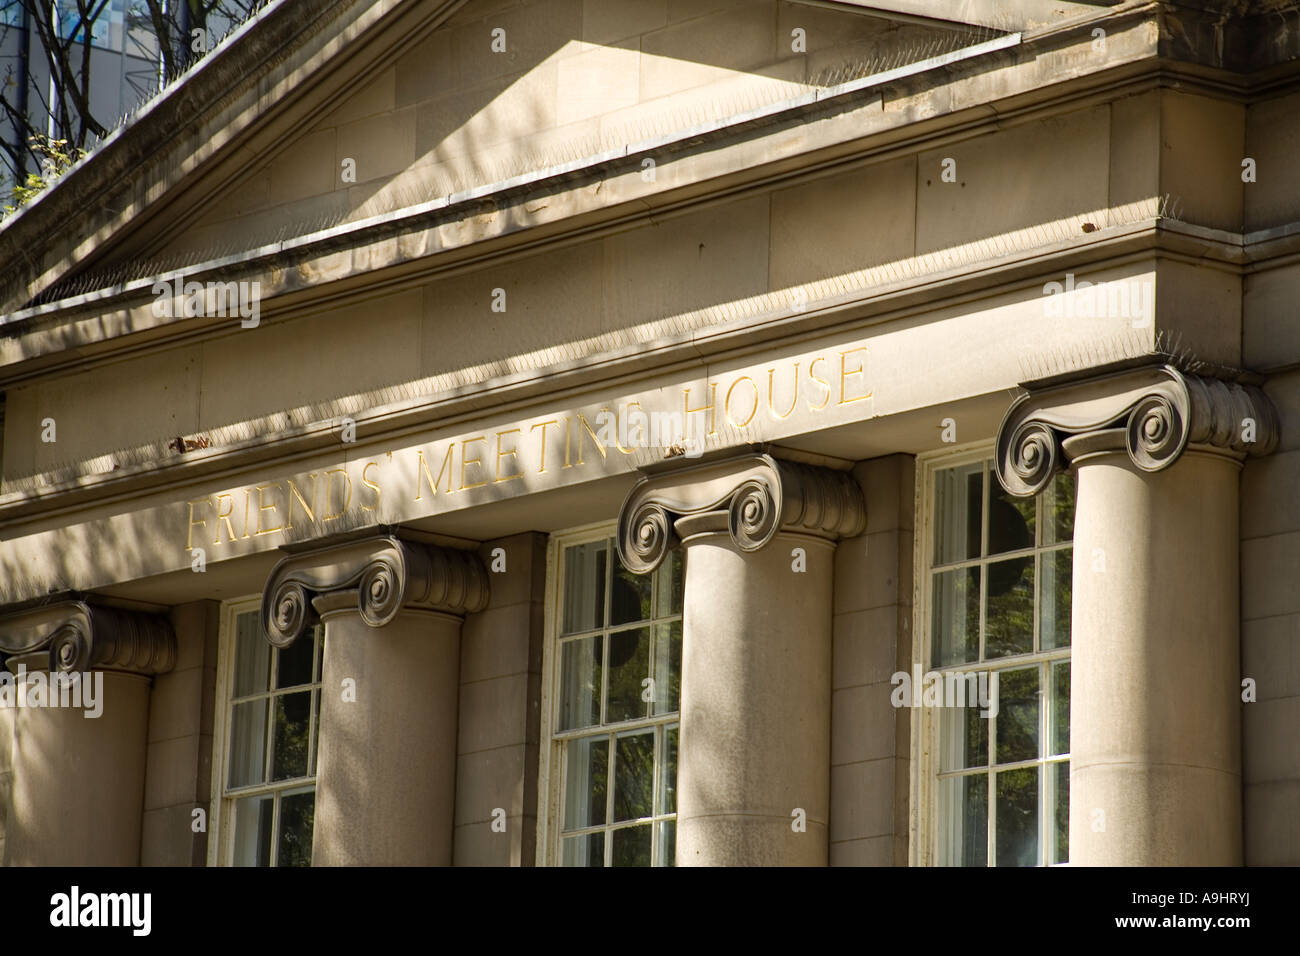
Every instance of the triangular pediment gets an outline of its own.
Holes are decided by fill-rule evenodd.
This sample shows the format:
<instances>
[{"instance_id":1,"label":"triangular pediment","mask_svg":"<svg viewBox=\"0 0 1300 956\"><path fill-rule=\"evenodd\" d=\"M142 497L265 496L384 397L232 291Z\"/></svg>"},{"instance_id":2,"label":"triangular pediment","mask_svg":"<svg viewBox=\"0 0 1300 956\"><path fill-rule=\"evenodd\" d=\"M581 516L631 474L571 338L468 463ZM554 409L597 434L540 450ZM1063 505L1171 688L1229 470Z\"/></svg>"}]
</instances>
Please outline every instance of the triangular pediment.
<instances>
[{"instance_id":1,"label":"triangular pediment","mask_svg":"<svg viewBox=\"0 0 1300 956\"><path fill-rule=\"evenodd\" d=\"M598 4L576 0L452 4L425 2L348 4L307 36L292 36L270 15L203 68L168 93L175 100L212 101L198 118L163 108L144 113L119 138L155 137L184 119L189 127L144 157L119 148L85 163L50 193L86 191L103 212L86 234L65 237L63 257L46 253L26 290L47 300L214 261L365 220L381 219L430 200L489 187L535 171L677 135L838 84L945 54L997 35L987 28L850 4L817 4L748 0ZM255 67L247 52L260 44L283 63L249 86L237 72ZM120 168L124 183L93 188L96 165ZM40 204L56 207L71 197L51 195Z\"/></svg>"}]
</instances>

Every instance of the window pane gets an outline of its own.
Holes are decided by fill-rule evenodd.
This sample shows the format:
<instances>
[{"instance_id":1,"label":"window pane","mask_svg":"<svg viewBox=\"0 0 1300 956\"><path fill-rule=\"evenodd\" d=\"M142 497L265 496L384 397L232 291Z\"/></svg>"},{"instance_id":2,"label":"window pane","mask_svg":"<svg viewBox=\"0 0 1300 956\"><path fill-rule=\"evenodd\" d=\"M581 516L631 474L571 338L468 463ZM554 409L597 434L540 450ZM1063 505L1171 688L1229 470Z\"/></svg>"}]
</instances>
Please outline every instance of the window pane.
<instances>
[{"instance_id":1,"label":"window pane","mask_svg":"<svg viewBox=\"0 0 1300 956\"><path fill-rule=\"evenodd\" d=\"M1029 767L996 773L997 801L996 862L998 866L1034 866L1038 864L1038 799L1039 767Z\"/></svg>"},{"instance_id":2,"label":"window pane","mask_svg":"<svg viewBox=\"0 0 1300 956\"><path fill-rule=\"evenodd\" d=\"M310 866L314 807L314 791L307 791L282 796L280 807L279 832L277 852L277 867Z\"/></svg>"},{"instance_id":3,"label":"window pane","mask_svg":"<svg viewBox=\"0 0 1300 956\"><path fill-rule=\"evenodd\" d=\"M233 705L228 786L234 788L263 783L265 768L266 718L268 703L266 698Z\"/></svg>"},{"instance_id":4,"label":"window pane","mask_svg":"<svg viewBox=\"0 0 1300 956\"><path fill-rule=\"evenodd\" d=\"M648 688L641 683L651 676L649 666L650 633L648 627L609 634L609 671L605 719L607 723L646 717L649 709Z\"/></svg>"},{"instance_id":5,"label":"window pane","mask_svg":"<svg viewBox=\"0 0 1300 956\"><path fill-rule=\"evenodd\" d=\"M128 28L126 46L126 51L129 55L157 63L159 47L157 34L153 31L152 22L146 0L131 0L128 10L126 24Z\"/></svg>"},{"instance_id":6,"label":"window pane","mask_svg":"<svg viewBox=\"0 0 1300 956\"><path fill-rule=\"evenodd\" d=\"M621 828L613 831L612 838L612 866L649 866L651 862L651 826L647 825Z\"/></svg>"},{"instance_id":7,"label":"window pane","mask_svg":"<svg viewBox=\"0 0 1300 956\"><path fill-rule=\"evenodd\" d=\"M1036 667L999 671L999 709L996 717L997 727L996 759L999 764L1037 758L1039 754L1038 743L1039 713L1039 669Z\"/></svg>"},{"instance_id":8,"label":"window pane","mask_svg":"<svg viewBox=\"0 0 1300 956\"><path fill-rule=\"evenodd\" d=\"M1052 716L1052 738L1050 742L1049 755L1068 754L1070 746L1070 663L1066 661L1051 664Z\"/></svg>"},{"instance_id":9,"label":"window pane","mask_svg":"<svg viewBox=\"0 0 1300 956\"><path fill-rule=\"evenodd\" d=\"M1071 636L1072 548L1043 553L1040 558L1043 578L1040 582L1039 606L1040 624L1040 640L1042 649L1047 650L1070 646Z\"/></svg>"},{"instance_id":10,"label":"window pane","mask_svg":"<svg viewBox=\"0 0 1300 956\"><path fill-rule=\"evenodd\" d=\"M989 659L1008 655L1031 653L1033 649L1033 578L1034 560L1032 556L992 563L987 566L988 593L985 614L985 657Z\"/></svg>"},{"instance_id":11,"label":"window pane","mask_svg":"<svg viewBox=\"0 0 1300 956\"><path fill-rule=\"evenodd\" d=\"M565 829L578 829L605 823L606 811L608 738L603 736L573 740L567 744L565 807Z\"/></svg>"},{"instance_id":12,"label":"window pane","mask_svg":"<svg viewBox=\"0 0 1300 956\"><path fill-rule=\"evenodd\" d=\"M603 637L597 636L566 642L562 647L562 673L560 730L575 729L600 723L600 703L602 671L601 659Z\"/></svg>"},{"instance_id":13,"label":"window pane","mask_svg":"<svg viewBox=\"0 0 1300 956\"><path fill-rule=\"evenodd\" d=\"M1035 544L1035 523L1037 504L1035 498L1017 498L1003 490L998 482L993 482L990 487L990 501L988 541L988 554L992 555L1032 548Z\"/></svg>"},{"instance_id":14,"label":"window pane","mask_svg":"<svg viewBox=\"0 0 1300 956\"><path fill-rule=\"evenodd\" d=\"M680 620L655 626L655 681L654 714L661 715L675 712L679 709L681 670L682 638Z\"/></svg>"},{"instance_id":15,"label":"window pane","mask_svg":"<svg viewBox=\"0 0 1300 956\"><path fill-rule=\"evenodd\" d=\"M235 829L233 865L238 866L269 866L273 817L273 796L268 794L240 799L235 803Z\"/></svg>"},{"instance_id":16,"label":"window pane","mask_svg":"<svg viewBox=\"0 0 1300 956\"><path fill-rule=\"evenodd\" d=\"M669 551L662 564L655 574L657 593L656 615L660 617L666 617L682 613L684 577L683 572L683 553L681 549L674 549Z\"/></svg>"},{"instance_id":17,"label":"window pane","mask_svg":"<svg viewBox=\"0 0 1300 956\"><path fill-rule=\"evenodd\" d=\"M988 718L981 717L978 702L978 685L971 694L970 681L964 681L969 706L961 708L946 707L939 711L940 727L940 747L939 768L941 772L986 766L988 757Z\"/></svg>"},{"instance_id":18,"label":"window pane","mask_svg":"<svg viewBox=\"0 0 1300 956\"><path fill-rule=\"evenodd\" d=\"M989 689L997 698L990 718L979 717L978 693L972 694L966 665L1070 648L1075 479L1069 472L1055 476L1042 493L1027 501L1010 496L993 478L989 461L935 471L930 598L929 666L945 677L931 773L937 773L939 815L934 831L936 862L948 865L1034 865L1068 859L1068 771L1043 759L1068 755L1070 744L1070 660L1019 662L1013 667L990 672ZM955 689L967 690L964 708ZM976 563L974 568L952 568L955 563Z\"/></svg>"},{"instance_id":19,"label":"window pane","mask_svg":"<svg viewBox=\"0 0 1300 956\"><path fill-rule=\"evenodd\" d=\"M275 685L276 689L298 686L311 683L313 667L315 636L314 629L295 641L290 647L278 650L277 672Z\"/></svg>"},{"instance_id":20,"label":"window pane","mask_svg":"<svg viewBox=\"0 0 1300 956\"><path fill-rule=\"evenodd\" d=\"M649 730L632 734L620 735L615 741L613 822L644 818L653 815L652 800L654 777L654 730ZM649 842L647 830L646 850L648 855Z\"/></svg>"},{"instance_id":21,"label":"window pane","mask_svg":"<svg viewBox=\"0 0 1300 956\"><path fill-rule=\"evenodd\" d=\"M271 646L263 635L258 612L238 615L236 623L235 673L232 697L238 698L268 690Z\"/></svg>"},{"instance_id":22,"label":"window pane","mask_svg":"<svg viewBox=\"0 0 1300 956\"><path fill-rule=\"evenodd\" d=\"M988 778L985 773L944 779L939 784L940 823L939 844L939 861L941 865L960 866L987 866Z\"/></svg>"},{"instance_id":23,"label":"window pane","mask_svg":"<svg viewBox=\"0 0 1300 956\"><path fill-rule=\"evenodd\" d=\"M939 573L934 576L934 593L932 623L932 665L937 667L973 661L978 657L979 608L981 571L978 566Z\"/></svg>"},{"instance_id":24,"label":"window pane","mask_svg":"<svg viewBox=\"0 0 1300 956\"><path fill-rule=\"evenodd\" d=\"M310 744L309 738L310 692L300 692L276 696L275 701L275 717L272 780L282 780L307 776Z\"/></svg>"},{"instance_id":25,"label":"window pane","mask_svg":"<svg viewBox=\"0 0 1300 956\"><path fill-rule=\"evenodd\" d=\"M678 725L670 725L664 729L664 749L661 760L658 810L659 814L676 813L675 798L677 771Z\"/></svg>"},{"instance_id":26,"label":"window pane","mask_svg":"<svg viewBox=\"0 0 1300 956\"><path fill-rule=\"evenodd\" d=\"M564 741L565 783L560 861L564 865L603 865L638 866L675 864L675 822L655 818L676 812L678 730L675 715L680 707L683 654L684 551L670 551L653 575L634 575L624 568L609 540L563 550L560 620L558 722L560 731L666 718L675 723L636 727L619 733ZM607 828L600 834L573 834L573 829Z\"/></svg>"},{"instance_id":27,"label":"window pane","mask_svg":"<svg viewBox=\"0 0 1300 956\"><path fill-rule=\"evenodd\" d=\"M1075 506L1075 479L1073 473L1065 472L1056 476L1041 495L1043 510L1043 544L1047 545L1072 541Z\"/></svg>"},{"instance_id":28,"label":"window pane","mask_svg":"<svg viewBox=\"0 0 1300 956\"><path fill-rule=\"evenodd\" d=\"M1053 863L1063 863L1069 860L1069 761L1052 765L1055 776L1055 824L1056 842Z\"/></svg>"},{"instance_id":29,"label":"window pane","mask_svg":"<svg viewBox=\"0 0 1300 956\"><path fill-rule=\"evenodd\" d=\"M604 866L604 832L599 832L580 836L565 838L562 842L562 862L564 866L599 867Z\"/></svg>"},{"instance_id":30,"label":"window pane","mask_svg":"<svg viewBox=\"0 0 1300 956\"><path fill-rule=\"evenodd\" d=\"M983 463L976 463L937 472L935 476L936 494L934 521L935 533L934 550L936 566L979 557L981 548L983 475Z\"/></svg>"},{"instance_id":31,"label":"window pane","mask_svg":"<svg viewBox=\"0 0 1300 956\"><path fill-rule=\"evenodd\" d=\"M658 866L675 866L675 821L669 820L659 824L659 845Z\"/></svg>"},{"instance_id":32,"label":"window pane","mask_svg":"<svg viewBox=\"0 0 1300 956\"><path fill-rule=\"evenodd\" d=\"M568 634L591 630L604 625L605 582L607 555L606 541L597 541L566 548L564 554L565 576L563 598L563 633Z\"/></svg>"},{"instance_id":33,"label":"window pane","mask_svg":"<svg viewBox=\"0 0 1300 956\"><path fill-rule=\"evenodd\" d=\"M610 607L610 626L647 620L651 618L651 602L653 575L647 574L636 574L624 568L615 551L613 559L614 567L611 582Z\"/></svg>"}]
</instances>

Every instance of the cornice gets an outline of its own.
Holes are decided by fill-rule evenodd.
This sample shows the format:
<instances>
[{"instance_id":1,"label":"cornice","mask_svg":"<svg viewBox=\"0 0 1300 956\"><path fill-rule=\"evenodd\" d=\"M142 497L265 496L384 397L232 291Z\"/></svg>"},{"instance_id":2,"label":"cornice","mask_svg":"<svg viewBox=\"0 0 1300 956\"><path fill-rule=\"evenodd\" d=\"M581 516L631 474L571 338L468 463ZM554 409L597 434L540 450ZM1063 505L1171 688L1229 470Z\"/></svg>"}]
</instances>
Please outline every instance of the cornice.
<instances>
[{"instance_id":1,"label":"cornice","mask_svg":"<svg viewBox=\"0 0 1300 956\"><path fill-rule=\"evenodd\" d=\"M907 149L935 148L946 141L977 135L988 123L1003 127L1041 116L1080 108L1088 101L1135 92L1153 85L1189 90L1214 79L1185 72L1186 64L1137 59L1063 82L1049 94L1042 89L1024 90L1001 101L977 104L902 127L893 126L821 145L804 156L785 156L739 172L729 163L728 185L703 179L662 193L658 187L629 196L625 204L571 210L555 221L542 221L522 209L540 197L620 174L651 148L662 162L672 161L671 151L684 144L692 154L720 135L730 145L750 143L753 133L734 139L753 118L679 134L498 183L233 255L185 266L186 279L230 279L237 276L258 281L264 290L264 321L273 321L332 302L359 301L380 288L394 289L591 236L594 231L625 228L639 217L666 215L780 183L833 166L885 159ZM121 309L152 288L156 275L15 312L5 322L27 327L19 335L58 327L57 340L79 368L141 348L159 348L213 334L213 321L177 317L154 319L110 332L113 323L91 323L99 338L84 341L75 327L81 314ZM442 225L488 211L500 212L508 223L499 234L475 239L471 245L445 249L428 237ZM342 276L331 260L341 247L367 251L358 261L384 263L396 238L403 249L439 248L424 261L416 255ZM9 363L6 384L59 370L65 364L53 355L36 355ZM837 104L835 89L812 97L812 105ZM890 88L890 76L870 77L865 89ZM355 288L361 274L369 277L364 290ZM803 165L794 171L784 168L797 159Z\"/></svg>"},{"instance_id":2,"label":"cornice","mask_svg":"<svg viewBox=\"0 0 1300 956\"><path fill-rule=\"evenodd\" d=\"M588 361L575 367L569 350L557 361L516 355L506 373L486 366L327 400L224 427L205 429L211 447L179 455L166 446L175 436L5 482L6 493L0 496L0 520L9 525L30 516L49 519L95 504L128 500L163 486L178 494L199 483L235 477L273 462L282 467L338 446L338 420L349 415L367 441L393 441L438 424L441 429L488 414L501 414L533 406L540 396L557 403L615 382L626 384L759 351L773 342L878 325L1028 286L1041 286L1044 275L1142 260L1169 247L1202 258L1214 247L1231 256L1233 247L1219 236L1181 235L1182 224L1148 217L1079 235L1065 231L1084 215L1061 223L1056 243L1015 251L1016 235L1039 243L1052 229L1025 229L1006 239L1008 254L909 275L905 264L888 264L865 272L882 281L856 286L845 277L805 284L805 312L792 311L788 289L607 334ZM932 254L936 262L960 262L959 250L945 249ZM1158 210L1154 203L1133 213L1150 216ZM971 246L987 253L987 240ZM1124 211L1108 210L1113 220Z\"/></svg>"},{"instance_id":3,"label":"cornice","mask_svg":"<svg viewBox=\"0 0 1300 956\"><path fill-rule=\"evenodd\" d=\"M1017 399L1007 411L997 434L995 468L1002 487L1011 494L1025 498L1039 493L1071 461L1102 450L1124 449L1135 467L1147 472L1157 472L1172 466L1191 444L1233 457L1260 456L1270 453L1279 441L1279 419L1271 401L1257 385L1229 379L1196 375L1168 365L1148 365L1031 391Z\"/></svg>"},{"instance_id":4,"label":"cornice","mask_svg":"<svg viewBox=\"0 0 1300 956\"><path fill-rule=\"evenodd\" d=\"M7 656L10 669L21 666L68 673L95 670L120 671L148 675L165 673L175 666L177 651L176 639L168 619L163 616L111 608L83 601L61 601L56 603L33 607L0 616L0 651Z\"/></svg>"},{"instance_id":5,"label":"cornice","mask_svg":"<svg viewBox=\"0 0 1300 956\"><path fill-rule=\"evenodd\" d=\"M858 535L867 527L863 492L849 473L778 459L766 454L748 454L721 461L645 476L631 489L620 510L615 544L622 564L635 573L650 573L660 564L669 551L680 544L681 523L708 516L723 522L735 545L742 553L763 549L779 531L792 531L833 539Z\"/></svg>"},{"instance_id":6,"label":"cornice","mask_svg":"<svg viewBox=\"0 0 1300 956\"><path fill-rule=\"evenodd\" d=\"M937 119L917 124L916 135L900 140L888 129L870 137L873 145L844 153L845 142L817 150L827 156L789 157L728 176L742 178L731 184L698 182L664 193L652 191L616 205L577 209L554 221L540 221L524 207L551 189L539 179L536 190L474 191L480 195L460 212L466 217L494 211L503 220L502 232L420 259L408 258L340 276L335 264L343 232L331 230L185 268L187 280L230 279L237 274L262 283L264 324L361 303L380 294L390 294L432 281L627 229L641 222L689 212L766 189L796 185L804 179L866 163L885 161L910 149L935 148L948 140L972 137L989 123L1002 127L1025 120L1024 112L999 102L996 110L966 109L963 114L979 113L944 131L931 128ZM122 310L152 288L155 276L12 313L5 321L16 325L18 339L45 336L51 348L34 343L27 354L0 365L0 386L9 387L75 367L79 372L107 362L229 333L219 320L176 317L138 319ZM357 262L385 262L395 237L405 249L439 244L430 238L440 226L421 223L419 209L412 208L375 218L382 235L366 238L366 221L348 224L345 232L356 241ZM1145 72L1108 90L1116 95L1160 85L1168 65L1138 64ZM1095 91L1057 103L1057 111L1076 109L1100 95ZM572 174L555 183L576 189ZM329 279L287 280L299 274ZM1041 103L1028 111L1035 116L1045 112ZM1241 254L1226 252L1225 261L1235 261Z\"/></svg>"},{"instance_id":7,"label":"cornice","mask_svg":"<svg viewBox=\"0 0 1300 956\"><path fill-rule=\"evenodd\" d=\"M290 647L318 618L317 598L355 599L361 619L369 626L379 628L391 622L403 608L416 608L457 615L480 611L488 605L489 577L477 555L471 551L443 548L401 539L393 535L381 535L325 548L292 554L281 560L271 572L262 595L261 618L265 634L274 647Z\"/></svg>"}]
</instances>

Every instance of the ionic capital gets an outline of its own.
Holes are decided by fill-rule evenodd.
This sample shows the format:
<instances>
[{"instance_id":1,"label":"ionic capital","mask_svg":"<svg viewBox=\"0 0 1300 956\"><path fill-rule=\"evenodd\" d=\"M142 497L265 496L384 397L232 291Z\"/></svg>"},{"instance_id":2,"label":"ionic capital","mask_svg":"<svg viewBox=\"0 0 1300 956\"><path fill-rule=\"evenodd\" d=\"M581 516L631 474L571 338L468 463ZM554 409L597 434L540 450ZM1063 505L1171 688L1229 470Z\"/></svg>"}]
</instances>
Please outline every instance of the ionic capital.
<instances>
[{"instance_id":1,"label":"ionic capital","mask_svg":"<svg viewBox=\"0 0 1300 956\"><path fill-rule=\"evenodd\" d=\"M620 510L616 545L622 564L635 573L651 573L679 542L676 524L679 519L712 514L723 520L737 549L746 552L758 551L782 529L833 538L860 534L867 524L863 492L849 473L782 460L760 453L747 455L642 478L630 491Z\"/></svg>"},{"instance_id":2,"label":"ionic capital","mask_svg":"<svg viewBox=\"0 0 1300 956\"><path fill-rule=\"evenodd\" d=\"M12 669L21 664L35 669L48 667L50 672L122 671L146 675L165 673L174 667L177 655L176 639L167 617L100 606L80 600L65 600L0 616L0 650L8 658L7 665Z\"/></svg>"},{"instance_id":3,"label":"ionic capital","mask_svg":"<svg viewBox=\"0 0 1300 956\"><path fill-rule=\"evenodd\" d=\"M461 615L482 610L488 603L489 585L486 570L474 552L430 546L383 535L286 557L272 571L262 596L261 618L269 643L284 648L296 641L317 619L312 600L319 595L356 590L360 617L370 627L381 627L391 622L404 606Z\"/></svg>"},{"instance_id":4,"label":"ionic capital","mask_svg":"<svg viewBox=\"0 0 1300 956\"><path fill-rule=\"evenodd\" d=\"M1040 492L1078 449L1123 448L1138 468L1153 473L1173 465L1189 444L1212 447L1237 458L1267 454L1278 444L1279 426L1275 408L1262 390L1253 385L1190 374L1168 365L1152 365L1099 376L1091 379L1034 390L1016 400L1007 411L997 435L996 471L1003 488L1013 495L1028 497Z\"/></svg>"}]
</instances>

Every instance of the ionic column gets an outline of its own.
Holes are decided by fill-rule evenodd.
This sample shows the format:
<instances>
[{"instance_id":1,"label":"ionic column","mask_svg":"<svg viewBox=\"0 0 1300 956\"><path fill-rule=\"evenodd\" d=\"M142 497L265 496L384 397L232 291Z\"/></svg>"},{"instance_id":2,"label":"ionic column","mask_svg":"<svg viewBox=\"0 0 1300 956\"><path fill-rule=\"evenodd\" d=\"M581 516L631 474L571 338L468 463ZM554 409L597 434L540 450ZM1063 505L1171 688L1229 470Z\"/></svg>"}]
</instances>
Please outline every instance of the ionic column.
<instances>
[{"instance_id":1,"label":"ionic column","mask_svg":"<svg viewBox=\"0 0 1300 956\"><path fill-rule=\"evenodd\" d=\"M325 633L312 859L312 865L451 865L455 791L460 631L464 614L485 608L488 596L487 573L474 553L426 546L385 535L285 558L272 573L263 595L262 618L270 642L286 648L317 620L324 622ZM356 700L346 700L343 688L349 678Z\"/></svg>"},{"instance_id":2,"label":"ionic column","mask_svg":"<svg viewBox=\"0 0 1300 956\"><path fill-rule=\"evenodd\" d=\"M1033 496L1068 462L1077 472L1072 601L1070 827L1069 861L1077 865L1242 865L1240 709L1238 474L1246 454L1266 454L1277 442L1277 417L1267 397L1251 384L1195 376L1159 364L1035 391L1013 403L998 434L998 476L1009 493Z\"/></svg>"},{"instance_id":3,"label":"ionic column","mask_svg":"<svg viewBox=\"0 0 1300 956\"><path fill-rule=\"evenodd\" d=\"M0 702L15 708L12 787L5 846L5 865L135 866L140 859L151 675L169 671L176 663L176 641L166 617L107 608L74 599L18 612L0 618L0 651L8 657L0 688Z\"/></svg>"},{"instance_id":4,"label":"ionic column","mask_svg":"<svg viewBox=\"0 0 1300 956\"><path fill-rule=\"evenodd\" d=\"M766 455L749 455L641 479L621 508L617 544L625 567L647 574L678 544L686 548L680 730L678 760L676 861L678 865L826 865L828 861L833 555L836 537L859 534L866 526L862 492L848 474L774 459Z\"/></svg>"}]
</instances>

